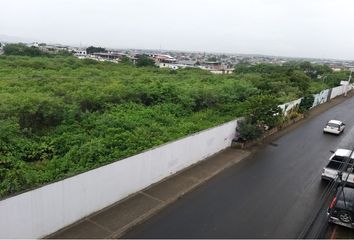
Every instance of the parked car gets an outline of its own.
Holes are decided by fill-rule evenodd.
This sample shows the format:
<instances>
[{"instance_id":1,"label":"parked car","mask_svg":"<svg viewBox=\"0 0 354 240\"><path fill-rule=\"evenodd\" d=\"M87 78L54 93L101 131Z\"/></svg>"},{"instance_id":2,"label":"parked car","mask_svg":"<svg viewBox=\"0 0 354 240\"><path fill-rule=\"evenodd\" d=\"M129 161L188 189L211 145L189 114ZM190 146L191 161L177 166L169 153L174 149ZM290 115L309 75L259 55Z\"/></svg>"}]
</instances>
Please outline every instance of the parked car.
<instances>
[{"instance_id":1,"label":"parked car","mask_svg":"<svg viewBox=\"0 0 354 240\"><path fill-rule=\"evenodd\" d=\"M323 130L324 133L330 133L339 135L339 134L343 132L345 128L345 124L342 122L338 120L330 120L326 125Z\"/></svg>"},{"instance_id":2,"label":"parked car","mask_svg":"<svg viewBox=\"0 0 354 240\"><path fill-rule=\"evenodd\" d=\"M331 156L328 163L323 169L322 171L321 178L325 180L338 180L338 173L342 170L343 170L342 174L342 179L343 181L347 181L348 186L354 186L354 175L353 171L354 159L354 154L351 150L345 149L337 149ZM347 161L348 163L345 170L343 169L344 165ZM349 161L348 157L350 157Z\"/></svg>"},{"instance_id":3,"label":"parked car","mask_svg":"<svg viewBox=\"0 0 354 240\"><path fill-rule=\"evenodd\" d=\"M343 187L345 188L339 187L335 196L332 200L327 212L329 218L329 222L351 228L354 228L354 222L353 224L354 216L354 190L353 188Z\"/></svg>"}]
</instances>

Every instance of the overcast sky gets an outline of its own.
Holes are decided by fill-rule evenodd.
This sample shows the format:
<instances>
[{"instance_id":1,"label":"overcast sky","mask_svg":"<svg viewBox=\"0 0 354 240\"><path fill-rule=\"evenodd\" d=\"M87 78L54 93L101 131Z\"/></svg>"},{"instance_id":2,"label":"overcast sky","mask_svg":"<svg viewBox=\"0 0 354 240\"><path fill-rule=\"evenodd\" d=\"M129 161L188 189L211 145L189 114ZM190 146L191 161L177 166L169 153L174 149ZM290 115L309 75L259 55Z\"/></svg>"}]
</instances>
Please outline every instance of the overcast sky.
<instances>
[{"instance_id":1,"label":"overcast sky","mask_svg":"<svg viewBox=\"0 0 354 240\"><path fill-rule=\"evenodd\" d=\"M164 49L194 51L260 54L301 57L316 57L346 59L354 59L354 0L349 0L0 0L0 34L36 39L41 41L68 44L123 48Z\"/></svg>"}]
</instances>

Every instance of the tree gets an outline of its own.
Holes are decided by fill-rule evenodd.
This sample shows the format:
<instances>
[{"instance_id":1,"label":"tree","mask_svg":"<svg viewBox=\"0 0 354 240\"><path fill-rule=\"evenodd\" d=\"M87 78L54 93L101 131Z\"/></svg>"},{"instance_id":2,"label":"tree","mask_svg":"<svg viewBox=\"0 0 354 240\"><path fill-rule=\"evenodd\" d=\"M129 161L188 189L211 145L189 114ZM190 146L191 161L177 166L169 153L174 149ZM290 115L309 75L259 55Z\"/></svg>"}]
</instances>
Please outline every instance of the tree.
<instances>
[{"instance_id":1,"label":"tree","mask_svg":"<svg viewBox=\"0 0 354 240\"><path fill-rule=\"evenodd\" d=\"M34 57L38 56L42 56L47 55L46 53L42 52L39 48L35 47L29 47L23 44L6 44L3 49L5 55L12 55L27 56Z\"/></svg>"},{"instance_id":2,"label":"tree","mask_svg":"<svg viewBox=\"0 0 354 240\"><path fill-rule=\"evenodd\" d=\"M279 122L282 116L282 111L278 106L279 102L276 98L270 95L259 95L255 96L251 96L245 103L246 107L246 119L248 119L251 124L262 125L266 125L271 128L276 126Z\"/></svg>"},{"instance_id":3,"label":"tree","mask_svg":"<svg viewBox=\"0 0 354 240\"><path fill-rule=\"evenodd\" d=\"M208 62L216 62L217 60L217 59L214 55L213 57L209 57L208 60Z\"/></svg>"},{"instance_id":4,"label":"tree","mask_svg":"<svg viewBox=\"0 0 354 240\"><path fill-rule=\"evenodd\" d=\"M262 131L259 126L257 126L248 122L244 120L245 121L238 121L237 131L239 139L238 141L247 141L255 139L261 136L262 135Z\"/></svg>"},{"instance_id":5,"label":"tree","mask_svg":"<svg viewBox=\"0 0 354 240\"><path fill-rule=\"evenodd\" d=\"M308 95L302 98L302 99L299 106L299 112L303 113L307 111L313 106L314 101L314 97L311 93L310 95Z\"/></svg>"},{"instance_id":6,"label":"tree","mask_svg":"<svg viewBox=\"0 0 354 240\"><path fill-rule=\"evenodd\" d=\"M103 53L108 51L104 48L91 46L86 49L87 54L97 53L101 52Z\"/></svg>"},{"instance_id":7,"label":"tree","mask_svg":"<svg viewBox=\"0 0 354 240\"><path fill-rule=\"evenodd\" d=\"M136 62L136 66L139 67L150 67L155 66L155 64L154 60L150 58L145 55L139 55L137 58Z\"/></svg>"},{"instance_id":8,"label":"tree","mask_svg":"<svg viewBox=\"0 0 354 240\"><path fill-rule=\"evenodd\" d=\"M291 82L293 86L297 87L304 93L306 93L308 91L310 84L311 79L304 73L300 71L297 70L292 73L290 77L290 82Z\"/></svg>"},{"instance_id":9,"label":"tree","mask_svg":"<svg viewBox=\"0 0 354 240\"><path fill-rule=\"evenodd\" d=\"M124 56L120 59L120 63L125 64L132 64L132 61L128 58L130 57Z\"/></svg>"}]
</instances>

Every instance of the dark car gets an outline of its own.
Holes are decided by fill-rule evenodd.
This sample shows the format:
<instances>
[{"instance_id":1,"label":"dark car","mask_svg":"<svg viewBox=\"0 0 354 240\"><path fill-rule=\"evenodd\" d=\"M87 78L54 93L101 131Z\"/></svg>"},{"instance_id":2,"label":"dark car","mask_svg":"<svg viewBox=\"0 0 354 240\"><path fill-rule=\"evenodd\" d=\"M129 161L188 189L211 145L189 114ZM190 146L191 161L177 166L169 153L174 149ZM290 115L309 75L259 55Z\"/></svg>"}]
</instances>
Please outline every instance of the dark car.
<instances>
[{"instance_id":1,"label":"dark car","mask_svg":"<svg viewBox=\"0 0 354 240\"><path fill-rule=\"evenodd\" d=\"M354 222L353 224L354 216L354 188L344 187L345 188L339 187L336 194L331 203L328 209L329 222L330 222L347 227L352 228L353 230L354 226Z\"/></svg>"}]
</instances>

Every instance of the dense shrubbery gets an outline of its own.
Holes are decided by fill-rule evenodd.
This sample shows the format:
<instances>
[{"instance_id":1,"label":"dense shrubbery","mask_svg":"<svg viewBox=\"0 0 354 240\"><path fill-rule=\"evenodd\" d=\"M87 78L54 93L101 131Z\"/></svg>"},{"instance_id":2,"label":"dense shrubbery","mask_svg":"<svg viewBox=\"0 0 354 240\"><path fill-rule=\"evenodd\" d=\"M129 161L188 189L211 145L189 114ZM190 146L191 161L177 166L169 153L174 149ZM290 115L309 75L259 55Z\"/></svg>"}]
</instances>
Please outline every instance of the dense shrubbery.
<instances>
[{"instance_id":1,"label":"dense shrubbery","mask_svg":"<svg viewBox=\"0 0 354 240\"><path fill-rule=\"evenodd\" d=\"M239 135L237 140L240 142L244 142L253 140L259 138L262 134L263 132L261 127L248 121L249 120L238 121L237 132Z\"/></svg>"},{"instance_id":2,"label":"dense shrubbery","mask_svg":"<svg viewBox=\"0 0 354 240\"><path fill-rule=\"evenodd\" d=\"M147 67L138 68L130 64L117 64L84 60L56 55L50 57L32 57L4 56L0 58L0 197L82 172L140 152L155 146L216 125L246 114L257 115L250 106L269 100L275 103L288 101L303 96L303 92L318 91L326 87L325 83L309 77L298 69L292 70L267 66L270 69L249 70L243 74L218 76L198 69L187 69L175 71ZM262 118L257 120L267 124L274 125L277 119ZM276 116L276 110L263 113Z\"/></svg>"},{"instance_id":3,"label":"dense shrubbery","mask_svg":"<svg viewBox=\"0 0 354 240\"><path fill-rule=\"evenodd\" d=\"M304 96L300 103L299 107L299 111L300 113L304 113L310 109L313 105L314 101L314 96L312 95L308 95Z\"/></svg>"},{"instance_id":4,"label":"dense shrubbery","mask_svg":"<svg viewBox=\"0 0 354 240\"><path fill-rule=\"evenodd\" d=\"M87 54L98 53L104 53L108 51L104 48L100 47L98 47L91 46L86 49Z\"/></svg>"},{"instance_id":5,"label":"dense shrubbery","mask_svg":"<svg viewBox=\"0 0 354 240\"><path fill-rule=\"evenodd\" d=\"M5 55L12 55L25 56L29 56L34 57L43 56L47 55L38 48L36 47L29 47L23 44L6 44L3 49Z\"/></svg>"}]
</instances>

